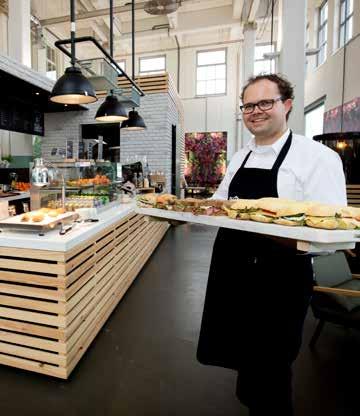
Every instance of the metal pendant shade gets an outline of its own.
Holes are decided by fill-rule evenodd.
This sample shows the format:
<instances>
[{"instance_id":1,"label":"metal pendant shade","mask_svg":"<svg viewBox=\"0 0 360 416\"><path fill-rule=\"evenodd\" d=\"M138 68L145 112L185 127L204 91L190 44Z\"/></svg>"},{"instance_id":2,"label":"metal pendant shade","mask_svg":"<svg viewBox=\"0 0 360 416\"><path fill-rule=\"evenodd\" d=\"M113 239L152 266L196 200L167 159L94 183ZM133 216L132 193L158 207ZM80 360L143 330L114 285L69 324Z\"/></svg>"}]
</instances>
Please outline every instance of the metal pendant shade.
<instances>
[{"instance_id":1,"label":"metal pendant shade","mask_svg":"<svg viewBox=\"0 0 360 416\"><path fill-rule=\"evenodd\" d=\"M82 75L81 70L75 66L71 66L65 70L65 74L58 79L50 95L50 100L57 103L70 104L84 104L96 102L97 98L94 90L91 84L86 77Z\"/></svg>"},{"instance_id":2,"label":"metal pendant shade","mask_svg":"<svg viewBox=\"0 0 360 416\"><path fill-rule=\"evenodd\" d=\"M145 123L143 119L138 113L137 111L133 110L129 112L129 116L128 120L123 121L123 122L120 128L132 131L138 131L146 129L146 127Z\"/></svg>"},{"instance_id":3,"label":"metal pendant shade","mask_svg":"<svg viewBox=\"0 0 360 416\"><path fill-rule=\"evenodd\" d=\"M79 68L75 66L76 61L75 44L75 0L71 0L70 3L71 27L71 66L66 69L64 75L58 79L50 95L50 100L57 103L68 104L86 104L95 102L97 99L95 92L92 86L85 76L84 76Z\"/></svg>"},{"instance_id":4,"label":"metal pendant shade","mask_svg":"<svg viewBox=\"0 0 360 416\"><path fill-rule=\"evenodd\" d=\"M108 95L97 111L95 119L99 121L115 122L119 122L129 119L125 107L119 101L117 97L113 95Z\"/></svg>"}]
</instances>

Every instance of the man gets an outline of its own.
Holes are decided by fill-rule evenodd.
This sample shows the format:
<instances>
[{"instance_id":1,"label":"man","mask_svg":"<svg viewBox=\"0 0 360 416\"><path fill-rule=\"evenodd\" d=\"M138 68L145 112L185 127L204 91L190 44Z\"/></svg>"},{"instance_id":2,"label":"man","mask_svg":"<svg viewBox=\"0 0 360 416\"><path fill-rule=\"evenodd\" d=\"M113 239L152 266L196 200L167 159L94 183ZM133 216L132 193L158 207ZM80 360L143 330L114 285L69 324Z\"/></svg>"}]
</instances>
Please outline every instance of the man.
<instances>
[{"instance_id":1,"label":"man","mask_svg":"<svg viewBox=\"0 0 360 416\"><path fill-rule=\"evenodd\" d=\"M300 349L303 325L312 292L313 276L310 256L297 252L294 241L270 238L258 234L220 228L214 244L198 348L198 359L203 364L220 366L238 371L237 395L241 402L248 406L251 416L274 414L278 416L293 416L292 397L292 365ZM258 76L250 79L242 92L242 110L244 123L254 136L252 140L232 158L223 180L214 196L215 199L277 197L290 199L319 201L325 203L346 205L346 191L344 174L339 156L329 148L310 139L292 133L287 125L293 102L293 88L285 78L275 74Z\"/></svg>"}]
</instances>

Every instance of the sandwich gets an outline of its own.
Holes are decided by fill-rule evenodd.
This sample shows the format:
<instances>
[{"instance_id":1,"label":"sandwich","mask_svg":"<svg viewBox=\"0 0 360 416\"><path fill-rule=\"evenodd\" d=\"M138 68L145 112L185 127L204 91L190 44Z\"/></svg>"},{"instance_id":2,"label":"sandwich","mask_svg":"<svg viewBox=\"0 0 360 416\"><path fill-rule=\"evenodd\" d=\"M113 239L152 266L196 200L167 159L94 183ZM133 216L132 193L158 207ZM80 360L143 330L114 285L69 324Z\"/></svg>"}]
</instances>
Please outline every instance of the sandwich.
<instances>
[{"instance_id":1,"label":"sandwich","mask_svg":"<svg viewBox=\"0 0 360 416\"><path fill-rule=\"evenodd\" d=\"M174 202L173 209L174 211L185 212L195 212L200 205L202 204L203 200L201 200L193 198L186 198L182 199L176 199Z\"/></svg>"},{"instance_id":2,"label":"sandwich","mask_svg":"<svg viewBox=\"0 0 360 416\"><path fill-rule=\"evenodd\" d=\"M306 217L305 222L307 226L316 228L329 229L336 229L339 227L339 223L341 207L333 205L317 204L308 207L306 213Z\"/></svg>"},{"instance_id":3,"label":"sandwich","mask_svg":"<svg viewBox=\"0 0 360 416\"><path fill-rule=\"evenodd\" d=\"M213 216L226 216L227 214L225 207L226 209L226 204L230 202L230 201L222 200L215 200L208 199L204 200L200 200L195 209L194 214L206 215ZM232 204L234 202L232 201L231 201Z\"/></svg>"},{"instance_id":4,"label":"sandwich","mask_svg":"<svg viewBox=\"0 0 360 416\"><path fill-rule=\"evenodd\" d=\"M139 207L148 208L155 208L157 201L157 195L154 193L150 193L148 194L143 194L138 196L137 199L137 203Z\"/></svg>"},{"instance_id":5,"label":"sandwich","mask_svg":"<svg viewBox=\"0 0 360 416\"><path fill-rule=\"evenodd\" d=\"M287 202L283 203L283 206L278 208L276 212L277 218L274 219L274 223L282 225L291 226L301 226L305 225L306 212L313 203L292 201L293 202Z\"/></svg>"},{"instance_id":6,"label":"sandwich","mask_svg":"<svg viewBox=\"0 0 360 416\"><path fill-rule=\"evenodd\" d=\"M338 218L338 229L342 229L347 230L356 229L360 228L360 208L346 206L348 207L344 207L340 208Z\"/></svg>"},{"instance_id":7,"label":"sandwich","mask_svg":"<svg viewBox=\"0 0 360 416\"><path fill-rule=\"evenodd\" d=\"M256 201L256 205L257 209L249 214L251 220L259 222L267 223L271 223L279 217L277 213L279 209L285 208L286 204L292 203L291 201L278 198L262 198Z\"/></svg>"},{"instance_id":8,"label":"sandwich","mask_svg":"<svg viewBox=\"0 0 360 416\"><path fill-rule=\"evenodd\" d=\"M177 198L175 195L169 194L162 194L158 196L157 195L156 204L156 208L171 210L173 209L173 206Z\"/></svg>"},{"instance_id":9,"label":"sandwich","mask_svg":"<svg viewBox=\"0 0 360 416\"><path fill-rule=\"evenodd\" d=\"M239 199L235 201L227 201L223 204L223 208L226 212L229 217L233 219L250 220L250 214L254 214L257 210L257 200L247 199Z\"/></svg>"}]
</instances>

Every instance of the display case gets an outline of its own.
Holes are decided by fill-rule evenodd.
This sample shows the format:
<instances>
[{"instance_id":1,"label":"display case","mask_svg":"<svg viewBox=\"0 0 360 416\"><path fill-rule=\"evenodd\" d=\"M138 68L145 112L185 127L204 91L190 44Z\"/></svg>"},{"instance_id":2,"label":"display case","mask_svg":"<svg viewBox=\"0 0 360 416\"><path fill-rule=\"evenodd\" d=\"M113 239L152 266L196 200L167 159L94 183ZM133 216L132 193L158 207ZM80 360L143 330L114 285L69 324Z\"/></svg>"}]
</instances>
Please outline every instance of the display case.
<instances>
[{"instance_id":1,"label":"display case","mask_svg":"<svg viewBox=\"0 0 360 416\"><path fill-rule=\"evenodd\" d=\"M31 199L31 208L32 210L44 207L57 208L61 206L62 183L64 182L65 186L65 207L67 211L73 211L78 208L97 208L102 207L117 199L118 193L115 180L115 172L114 165L110 162L106 161L100 162L96 161L85 161L81 162L52 162L53 168L49 169L50 185L42 188L32 186L30 191Z\"/></svg>"}]
</instances>

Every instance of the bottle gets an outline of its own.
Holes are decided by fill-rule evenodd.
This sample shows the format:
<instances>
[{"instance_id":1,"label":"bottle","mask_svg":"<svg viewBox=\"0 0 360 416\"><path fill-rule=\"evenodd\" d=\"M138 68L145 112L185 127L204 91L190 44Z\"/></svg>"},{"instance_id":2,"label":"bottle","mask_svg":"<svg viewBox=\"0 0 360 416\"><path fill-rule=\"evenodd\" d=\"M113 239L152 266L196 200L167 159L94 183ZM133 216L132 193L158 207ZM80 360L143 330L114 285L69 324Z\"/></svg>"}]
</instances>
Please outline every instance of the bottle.
<instances>
[{"instance_id":1,"label":"bottle","mask_svg":"<svg viewBox=\"0 0 360 416\"><path fill-rule=\"evenodd\" d=\"M143 184L144 184L143 179L143 174L141 173L139 173L138 178L138 187L140 188L144 187Z\"/></svg>"},{"instance_id":2,"label":"bottle","mask_svg":"<svg viewBox=\"0 0 360 416\"><path fill-rule=\"evenodd\" d=\"M138 174L136 173L134 173L134 183L135 187L138 187Z\"/></svg>"}]
</instances>

